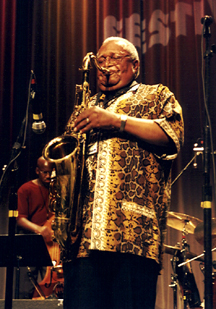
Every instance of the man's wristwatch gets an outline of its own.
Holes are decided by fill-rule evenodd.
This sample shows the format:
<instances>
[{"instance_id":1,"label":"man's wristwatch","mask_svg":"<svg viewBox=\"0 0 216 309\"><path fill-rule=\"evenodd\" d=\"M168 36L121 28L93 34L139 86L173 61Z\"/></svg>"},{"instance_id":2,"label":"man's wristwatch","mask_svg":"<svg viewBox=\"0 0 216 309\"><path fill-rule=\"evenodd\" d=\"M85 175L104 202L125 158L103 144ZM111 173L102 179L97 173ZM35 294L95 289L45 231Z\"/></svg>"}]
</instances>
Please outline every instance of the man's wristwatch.
<instances>
[{"instance_id":1,"label":"man's wristwatch","mask_svg":"<svg viewBox=\"0 0 216 309\"><path fill-rule=\"evenodd\" d=\"M121 118L121 123L119 131L122 132L123 132L126 124L127 119L127 115L121 115L120 120Z\"/></svg>"}]
</instances>

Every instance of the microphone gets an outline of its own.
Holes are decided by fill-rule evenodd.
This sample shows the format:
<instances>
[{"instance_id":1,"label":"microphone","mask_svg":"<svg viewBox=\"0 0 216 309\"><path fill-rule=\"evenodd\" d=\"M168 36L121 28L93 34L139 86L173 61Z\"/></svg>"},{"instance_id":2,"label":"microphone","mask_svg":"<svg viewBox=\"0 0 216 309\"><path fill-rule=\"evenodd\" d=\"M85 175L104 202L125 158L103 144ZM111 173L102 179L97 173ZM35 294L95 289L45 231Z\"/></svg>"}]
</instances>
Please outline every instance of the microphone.
<instances>
[{"instance_id":1,"label":"microphone","mask_svg":"<svg viewBox=\"0 0 216 309\"><path fill-rule=\"evenodd\" d=\"M46 128L46 125L44 121L43 120L43 115L41 111L40 98L36 93L37 89L37 86L36 77L33 71L31 71L32 75L31 84L31 97L33 101L32 107L33 117L34 122L32 124L32 128L33 132L37 134L41 134L45 132Z\"/></svg>"},{"instance_id":2,"label":"microphone","mask_svg":"<svg viewBox=\"0 0 216 309\"><path fill-rule=\"evenodd\" d=\"M205 26L209 26L213 23L213 19L212 16L205 15L205 16L201 18L201 23L207 25Z\"/></svg>"}]
</instances>

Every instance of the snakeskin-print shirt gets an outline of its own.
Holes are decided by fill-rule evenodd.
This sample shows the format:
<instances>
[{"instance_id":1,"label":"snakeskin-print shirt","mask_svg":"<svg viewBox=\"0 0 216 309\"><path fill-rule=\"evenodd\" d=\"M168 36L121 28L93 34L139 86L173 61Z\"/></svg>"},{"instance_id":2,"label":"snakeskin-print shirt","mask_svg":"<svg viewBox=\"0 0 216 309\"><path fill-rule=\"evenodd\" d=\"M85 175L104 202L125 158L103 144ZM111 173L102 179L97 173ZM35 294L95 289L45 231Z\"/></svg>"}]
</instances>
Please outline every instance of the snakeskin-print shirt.
<instances>
[{"instance_id":1,"label":"snakeskin-print shirt","mask_svg":"<svg viewBox=\"0 0 216 309\"><path fill-rule=\"evenodd\" d=\"M168 88L160 84L152 85L136 84L125 93L109 101L106 107L109 111L134 117L154 120L167 134L172 142L173 147L162 147L151 145L129 134L115 130L105 131L94 130L91 134L86 157L86 177L87 181L83 190L85 197L82 209L82 221L78 238L72 237L74 243L68 249L63 251L64 260L69 260L72 256L87 257L91 250L97 250L129 253L153 259L158 263L162 264L162 247L166 230L166 219L169 208L171 189L171 166L183 143L184 135L184 125L182 115L182 110L178 102ZM72 129L73 115L68 122L66 133L70 133ZM97 96L91 97L90 106L95 105Z\"/></svg>"}]
</instances>

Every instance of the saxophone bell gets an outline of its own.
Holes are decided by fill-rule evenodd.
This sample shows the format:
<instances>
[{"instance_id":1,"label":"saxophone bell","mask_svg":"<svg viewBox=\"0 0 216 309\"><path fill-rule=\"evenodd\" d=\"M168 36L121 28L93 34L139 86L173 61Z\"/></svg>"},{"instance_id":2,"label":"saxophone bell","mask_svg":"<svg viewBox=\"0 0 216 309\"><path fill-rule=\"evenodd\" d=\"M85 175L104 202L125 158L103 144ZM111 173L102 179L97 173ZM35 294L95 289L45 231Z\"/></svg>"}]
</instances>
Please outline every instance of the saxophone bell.
<instances>
[{"instance_id":1,"label":"saxophone bell","mask_svg":"<svg viewBox=\"0 0 216 309\"><path fill-rule=\"evenodd\" d=\"M78 145L78 141L77 137L69 135L64 135L57 137L50 141L44 148L42 153L45 159L56 164L57 163L61 163L62 161L67 159L74 155L74 153L76 150Z\"/></svg>"}]
</instances>

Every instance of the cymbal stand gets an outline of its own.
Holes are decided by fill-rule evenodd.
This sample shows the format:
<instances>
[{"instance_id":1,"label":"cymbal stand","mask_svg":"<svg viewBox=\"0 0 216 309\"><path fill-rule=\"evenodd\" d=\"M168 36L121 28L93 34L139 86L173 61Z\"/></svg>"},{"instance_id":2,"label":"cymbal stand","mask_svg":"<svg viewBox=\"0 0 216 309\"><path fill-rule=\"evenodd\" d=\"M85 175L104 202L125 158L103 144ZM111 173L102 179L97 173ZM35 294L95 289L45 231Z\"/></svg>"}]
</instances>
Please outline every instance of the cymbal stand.
<instances>
[{"instance_id":1,"label":"cymbal stand","mask_svg":"<svg viewBox=\"0 0 216 309\"><path fill-rule=\"evenodd\" d=\"M183 295L184 305L184 309L187 309L187 305L188 301L187 296L187 282L186 277L187 279L187 268L185 264L183 266L183 274L184 272L183 281ZM185 227L183 228L182 235L182 248L181 253L183 253L183 258L184 264L186 261L186 251L188 250L189 246L186 239L186 233L187 235L186 227L187 221L185 221Z\"/></svg>"},{"instance_id":2,"label":"cymbal stand","mask_svg":"<svg viewBox=\"0 0 216 309\"><path fill-rule=\"evenodd\" d=\"M178 257L177 256L177 252L180 250L175 250L173 257L171 260L173 270L173 274L171 274L171 284L168 286L171 287L173 290L173 297L174 307L172 308L177 309L177 285L178 287L177 278L178 278L177 271L177 261Z\"/></svg>"},{"instance_id":3,"label":"cymbal stand","mask_svg":"<svg viewBox=\"0 0 216 309\"><path fill-rule=\"evenodd\" d=\"M175 251L172 259L171 260L173 270L173 274L171 274L171 283L169 287L173 288L173 295L174 309L177 309L177 297L178 277L178 273L177 269L179 260L178 252L180 251L183 255L183 263L181 263L181 266L183 266L183 281L182 283L183 291L184 309L187 309L188 302L187 291L187 282L186 277L187 279L186 254L187 249L188 251L189 246L186 239L187 230L186 229L187 220L185 220L185 225L182 232L182 247L181 251L180 248L176 250Z\"/></svg>"}]
</instances>

